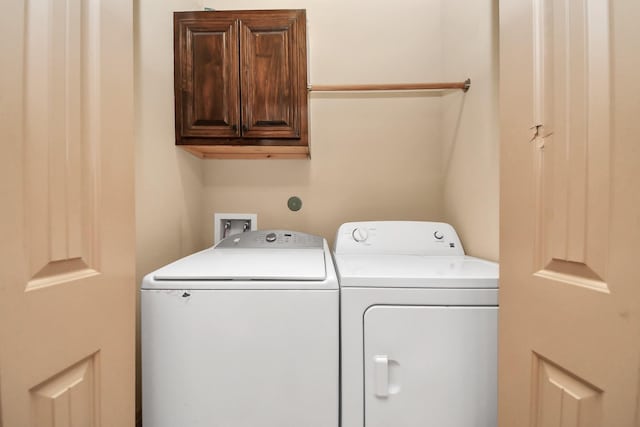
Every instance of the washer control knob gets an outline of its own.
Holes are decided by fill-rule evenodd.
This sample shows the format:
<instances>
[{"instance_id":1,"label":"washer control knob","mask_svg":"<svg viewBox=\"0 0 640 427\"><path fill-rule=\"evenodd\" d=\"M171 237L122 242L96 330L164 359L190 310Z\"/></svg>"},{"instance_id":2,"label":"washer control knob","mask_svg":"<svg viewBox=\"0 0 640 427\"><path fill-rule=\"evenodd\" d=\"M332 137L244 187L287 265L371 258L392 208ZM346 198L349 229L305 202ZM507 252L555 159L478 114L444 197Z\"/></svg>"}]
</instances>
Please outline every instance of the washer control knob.
<instances>
[{"instance_id":1,"label":"washer control knob","mask_svg":"<svg viewBox=\"0 0 640 427\"><path fill-rule=\"evenodd\" d=\"M364 228L357 227L352 231L352 235L353 237L356 242L363 242L367 240L369 236L368 235L368 231Z\"/></svg>"},{"instance_id":2,"label":"washer control knob","mask_svg":"<svg viewBox=\"0 0 640 427\"><path fill-rule=\"evenodd\" d=\"M265 238L267 242L271 243L275 242L277 238L276 233L268 233Z\"/></svg>"},{"instance_id":3,"label":"washer control knob","mask_svg":"<svg viewBox=\"0 0 640 427\"><path fill-rule=\"evenodd\" d=\"M433 234L434 238L438 240L442 240L444 238L444 234L443 233L439 231L435 231Z\"/></svg>"}]
</instances>

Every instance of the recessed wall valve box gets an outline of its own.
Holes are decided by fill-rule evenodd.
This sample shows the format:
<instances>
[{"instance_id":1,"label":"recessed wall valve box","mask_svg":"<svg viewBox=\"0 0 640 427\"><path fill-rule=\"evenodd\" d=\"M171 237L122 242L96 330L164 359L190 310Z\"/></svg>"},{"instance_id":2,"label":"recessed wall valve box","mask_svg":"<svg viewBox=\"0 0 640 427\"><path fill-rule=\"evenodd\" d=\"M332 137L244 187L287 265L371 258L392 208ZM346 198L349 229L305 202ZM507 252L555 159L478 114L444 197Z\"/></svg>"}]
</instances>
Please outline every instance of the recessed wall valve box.
<instances>
[{"instance_id":1,"label":"recessed wall valve box","mask_svg":"<svg viewBox=\"0 0 640 427\"><path fill-rule=\"evenodd\" d=\"M222 240L232 235L242 233L244 232L257 230L257 214L222 213L214 213L214 244L216 244Z\"/></svg>"}]
</instances>

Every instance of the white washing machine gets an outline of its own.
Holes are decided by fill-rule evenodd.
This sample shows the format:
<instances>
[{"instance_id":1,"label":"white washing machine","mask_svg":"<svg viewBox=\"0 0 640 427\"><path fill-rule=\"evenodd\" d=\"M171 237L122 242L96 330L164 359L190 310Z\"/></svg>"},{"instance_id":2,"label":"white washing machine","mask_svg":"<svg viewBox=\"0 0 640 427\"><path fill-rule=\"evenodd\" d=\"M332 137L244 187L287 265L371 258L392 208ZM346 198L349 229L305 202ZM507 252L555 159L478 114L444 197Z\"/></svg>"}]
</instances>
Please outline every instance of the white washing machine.
<instances>
[{"instance_id":1,"label":"white washing machine","mask_svg":"<svg viewBox=\"0 0 640 427\"><path fill-rule=\"evenodd\" d=\"M436 426L441 427L497 427L497 355L498 267L496 263L466 256L455 230L449 224L428 222L356 222L341 225L337 234L334 255L341 287L341 391L342 427Z\"/></svg>"},{"instance_id":2,"label":"white washing machine","mask_svg":"<svg viewBox=\"0 0 640 427\"><path fill-rule=\"evenodd\" d=\"M289 231L254 231L232 236L214 247L179 260L147 275L143 280L141 294L142 381L143 426L148 427L334 427L338 426L339 352L339 305L338 284L330 251L325 240L320 237Z\"/></svg>"}]
</instances>

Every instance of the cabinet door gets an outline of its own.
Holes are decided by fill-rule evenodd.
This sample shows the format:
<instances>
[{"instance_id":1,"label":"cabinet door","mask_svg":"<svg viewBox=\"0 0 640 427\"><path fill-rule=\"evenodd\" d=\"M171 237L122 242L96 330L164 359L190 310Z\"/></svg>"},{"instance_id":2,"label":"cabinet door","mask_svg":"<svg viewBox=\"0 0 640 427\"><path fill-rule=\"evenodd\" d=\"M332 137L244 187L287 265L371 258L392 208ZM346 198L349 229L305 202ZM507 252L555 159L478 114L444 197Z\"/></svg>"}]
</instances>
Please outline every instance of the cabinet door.
<instances>
[{"instance_id":1,"label":"cabinet door","mask_svg":"<svg viewBox=\"0 0 640 427\"><path fill-rule=\"evenodd\" d=\"M364 318L364 355L365 427L403 426L408 427L428 426L449 427L496 427L497 420L497 307L409 306L373 306L366 311Z\"/></svg>"},{"instance_id":2,"label":"cabinet door","mask_svg":"<svg viewBox=\"0 0 640 427\"><path fill-rule=\"evenodd\" d=\"M238 72L238 24L235 18L212 13L199 12L176 13L174 22L175 28L175 90L176 112L176 142L181 143L188 143L181 138L188 137L214 137L231 138L240 136L239 121L240 117Z\"/></svg>"},{"instance_id":3,"label":"cabinet door","mask_svg":"<svg viewBox=\"0 0 640 427\"><path fill-rule=\"evenodd\" d=\"M306 21L304 11L270 11L259 15L242 17L240 26L242 106L242 133L245 138L299 138L307 133L306 83Z\"/></svg>"}]
</instances>

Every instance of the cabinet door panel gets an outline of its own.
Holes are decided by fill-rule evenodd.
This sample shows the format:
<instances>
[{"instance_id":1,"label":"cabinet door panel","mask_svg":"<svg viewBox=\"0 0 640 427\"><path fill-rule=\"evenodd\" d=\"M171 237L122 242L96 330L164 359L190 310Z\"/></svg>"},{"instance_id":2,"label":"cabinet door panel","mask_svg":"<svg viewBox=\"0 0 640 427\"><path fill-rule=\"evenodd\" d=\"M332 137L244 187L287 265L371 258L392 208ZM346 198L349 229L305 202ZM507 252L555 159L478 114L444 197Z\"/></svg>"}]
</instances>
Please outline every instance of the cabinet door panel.
<instances>
[{"instance_id":1,"label":"cabinet door panel","mask_svg":"<svg viewBox=\"0 0 640 427\"><path fill-rule=\"evenodd\" d=\"M188 14L181 14L175 21L176 28L175 35L176 124L176 136L178 142L183 137L238 137L240 133L239 119L240 113L239 101L237 21L233 18L217 17L196 20Z\"/></svg>"},{"instance_id":2,"label":"cabinet door panel","mask_svg":"<svg viewBox=\"0 0 640 427\"><path fill-rule=\"evenodd\" d=\"M242 18L240 29L241 37L241 85L243 136L247 138L300 138L306 128L306 59L304 55L306 39L305 32L305 14L301 11L275 11L266 16Z\"/></svg>"}]
</instances>

